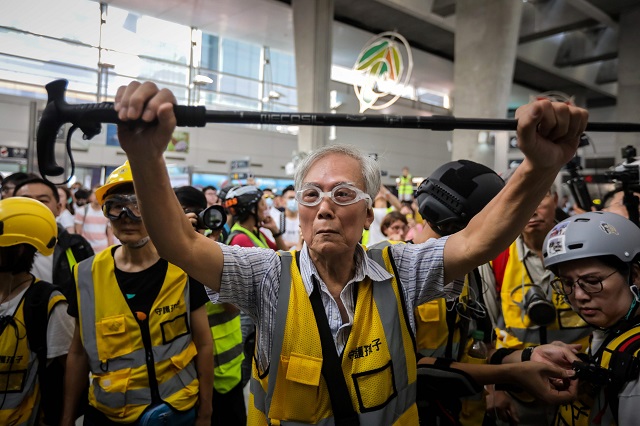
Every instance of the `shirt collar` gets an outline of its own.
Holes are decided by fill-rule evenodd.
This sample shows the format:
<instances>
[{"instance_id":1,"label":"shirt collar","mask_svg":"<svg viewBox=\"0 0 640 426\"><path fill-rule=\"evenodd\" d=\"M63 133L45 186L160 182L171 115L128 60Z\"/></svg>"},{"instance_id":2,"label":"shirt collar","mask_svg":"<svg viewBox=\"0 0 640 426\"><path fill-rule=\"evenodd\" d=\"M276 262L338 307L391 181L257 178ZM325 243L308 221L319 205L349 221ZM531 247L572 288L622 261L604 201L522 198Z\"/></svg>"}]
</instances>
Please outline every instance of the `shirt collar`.
<instances>
[{"instance_id":1,"label":"shirt collar","mask_svg":"<svg viewBox=\"0 0 640 426\"><path fill-rule=\"evenodd\" d=\"M526 258L527 258L533 255L533 256L537 256L524 242L522 235L519 235L516 240L517 247L518 251L519 260L522 261Z\"/></svg>"},{"instance_id":2,"label":"shirt collar","mask_svg":"<svg viewBox=\"0 0 640 426\"><path fill-rule=\"evenodd\" d=\"M384 268L367 256L362 246L358 244L354 253L355 267L355 273L353 278L347 284L354 282L362 282L368 276L372 281L384 281L394 277ZM312 277L315 277L319 282L323 282L315 266L311 260L306 243L305 242L300 253L300 264L299 266L305 287L309 296L313 290Z\"/></svg>"}]
</instances>

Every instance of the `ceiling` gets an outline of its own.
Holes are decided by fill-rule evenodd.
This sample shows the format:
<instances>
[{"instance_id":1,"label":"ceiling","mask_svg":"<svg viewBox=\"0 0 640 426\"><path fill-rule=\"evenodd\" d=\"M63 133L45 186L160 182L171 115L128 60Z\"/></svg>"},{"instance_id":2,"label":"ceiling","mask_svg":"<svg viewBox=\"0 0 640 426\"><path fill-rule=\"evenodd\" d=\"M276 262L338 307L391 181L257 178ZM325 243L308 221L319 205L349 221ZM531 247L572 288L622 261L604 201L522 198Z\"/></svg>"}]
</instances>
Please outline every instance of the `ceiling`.
<instances>
[{"instance_id":1,"label":"ceiling","mask_svg":"<svg viewBox=\"0 0 640 426\"><path fill-rule=\"evenodd\" d=\"M620 16L627 8L640 7L640 0L524 0L517 57L514 74L514 82L537 92L560 91L573 95L588 107L615 105L617 86L618 25ZM289 0L103 0L103 2L125 9L199 28L205 31L261 43L270 47L289 51L293 51L293 25ZM449 60L454 60L454 48L456 0L335 0L335 20L371 33L393 30L403 35L413 47Z\"/></svg>"}]
</instances>

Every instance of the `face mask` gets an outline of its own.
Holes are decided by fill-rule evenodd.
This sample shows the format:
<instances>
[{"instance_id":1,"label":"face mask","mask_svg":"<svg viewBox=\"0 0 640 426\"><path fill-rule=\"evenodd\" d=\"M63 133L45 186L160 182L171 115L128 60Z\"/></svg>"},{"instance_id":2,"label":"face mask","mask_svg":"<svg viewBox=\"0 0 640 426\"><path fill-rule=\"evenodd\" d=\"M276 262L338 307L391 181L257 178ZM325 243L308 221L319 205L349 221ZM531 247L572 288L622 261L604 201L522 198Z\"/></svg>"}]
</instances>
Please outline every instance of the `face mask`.
<instances>
[{"instance_id":1,"label":"face mask","mask_svg":"<svg viewBox=\"0 0 640 426\"><path fill-rule=\"evenodd\" d=\"M288 199L287 202L287 209L292 212L298 212L298 204L296 200L294 199Z\"/></svg>"},{"instance_id":2,"label":"face mask","mask_svg":"<svg viewBox=\"0 0 640 426\"><path fill-rule=\"evenodd\" d=\"M265 202L268 208L271 208L273 205L273 198L265 198Z\"/></svg>"}]
</instances>

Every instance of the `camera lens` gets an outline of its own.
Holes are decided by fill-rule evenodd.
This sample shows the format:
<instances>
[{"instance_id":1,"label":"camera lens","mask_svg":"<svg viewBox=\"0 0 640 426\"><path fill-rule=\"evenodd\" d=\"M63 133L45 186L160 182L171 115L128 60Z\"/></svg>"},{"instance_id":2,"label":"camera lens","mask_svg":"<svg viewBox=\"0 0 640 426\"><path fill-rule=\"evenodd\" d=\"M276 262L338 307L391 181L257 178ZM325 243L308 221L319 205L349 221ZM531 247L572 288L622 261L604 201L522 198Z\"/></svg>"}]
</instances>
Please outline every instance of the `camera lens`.
<instances>
[{"instance_id":1,"label":"camera lens","mask_svg":"<svg viewBox=\"0 0 640 426\"><path fill-rule=\"evenodd\" d=\"M225 213L222 207L218 205L212 205L204 210L198 214L198 227L213 230L217 230L221 229L225 225L227 218Z\"/></svg>"},{"instance_id":2,"label":"camera lens","mask_svg":"<svg viewBox=\"0 0 640 426\"><path fill-rule=\"evenodd\" d=\"M530 287L525 296L524 301L524 305L528 317L533 323L539 326L546 326L551 324L555 321L556 315L555 307L552 302L548 300L545 293L539 286L534 284Z\"/></svg>"}]
</instances>

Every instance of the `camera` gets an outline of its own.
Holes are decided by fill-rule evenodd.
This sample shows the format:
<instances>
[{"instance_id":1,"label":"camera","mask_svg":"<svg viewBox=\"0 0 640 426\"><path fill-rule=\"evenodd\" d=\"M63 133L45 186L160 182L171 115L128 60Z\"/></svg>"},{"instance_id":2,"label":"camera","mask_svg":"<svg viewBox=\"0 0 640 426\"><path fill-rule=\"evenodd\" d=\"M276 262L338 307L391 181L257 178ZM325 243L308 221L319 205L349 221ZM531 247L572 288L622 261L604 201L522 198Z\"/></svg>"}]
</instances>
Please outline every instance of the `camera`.
<instances>
[{"instance_id":1,"label":"camera","mask_svg":"<svg viewBox=\"0 0 640 426\"><path fill-rule=\"evenodd\" d=\"M215 231L223 228L227 221L227 217L225 212L222 206L216 205L212 205L197 214L197 229L207 229Z\"/></svg>"},{"instance_id":2,"label":"camera","mask_svg":"<svg viewBox=\"0 0 640 426\"><path fill-rule=\"evenodd\" d=\"M566 182L569 187L572 196L578 206L583 210L590 211L593 203L585 181L578 171L582 168L580 164L580 157L575 156L565 165L565 169L569 172L570 177Z\"/></svg>"},{"instance_id":3,"label":"camera","mask_svg":"<svg viewBox=\"0 0 640 426\"><path fill-rule=\"evenodd\" d=\"M551 324L555 321L556 315L556 311L552 302L548 300L547 296L540 286L533 284L525 294L523 300L523 306L528 317L533 323L539 326L546 326Z\"/></svg>"},{"instance_id":4,"label":"camera","mask_svg":"<svg viewBox=\"0 0 640 426\"><path fill-rule=\"evenodd\" d=\"M575 374L574 378L586 381L596 386L603 386L612 382L612 375L610 370L601 367L592 363L580 361L574 361L572 364L572 369L574 370Z\"/></svg>"},{"instance_id":5,"label":"camera","mask_svg":"<svg viewBox=\"0 0 640 426\"><path fill-rule=\"evenodd\" d=\"M635 147L629 145L622 148L621 152L622 156L625 160L623 163L617 166L612 170L605 173L612 180L621 182L624 186L625 184L632 185L636 185L640 184L640 160L637 156L637 151Z\"/></svg>"}]
</instances>

